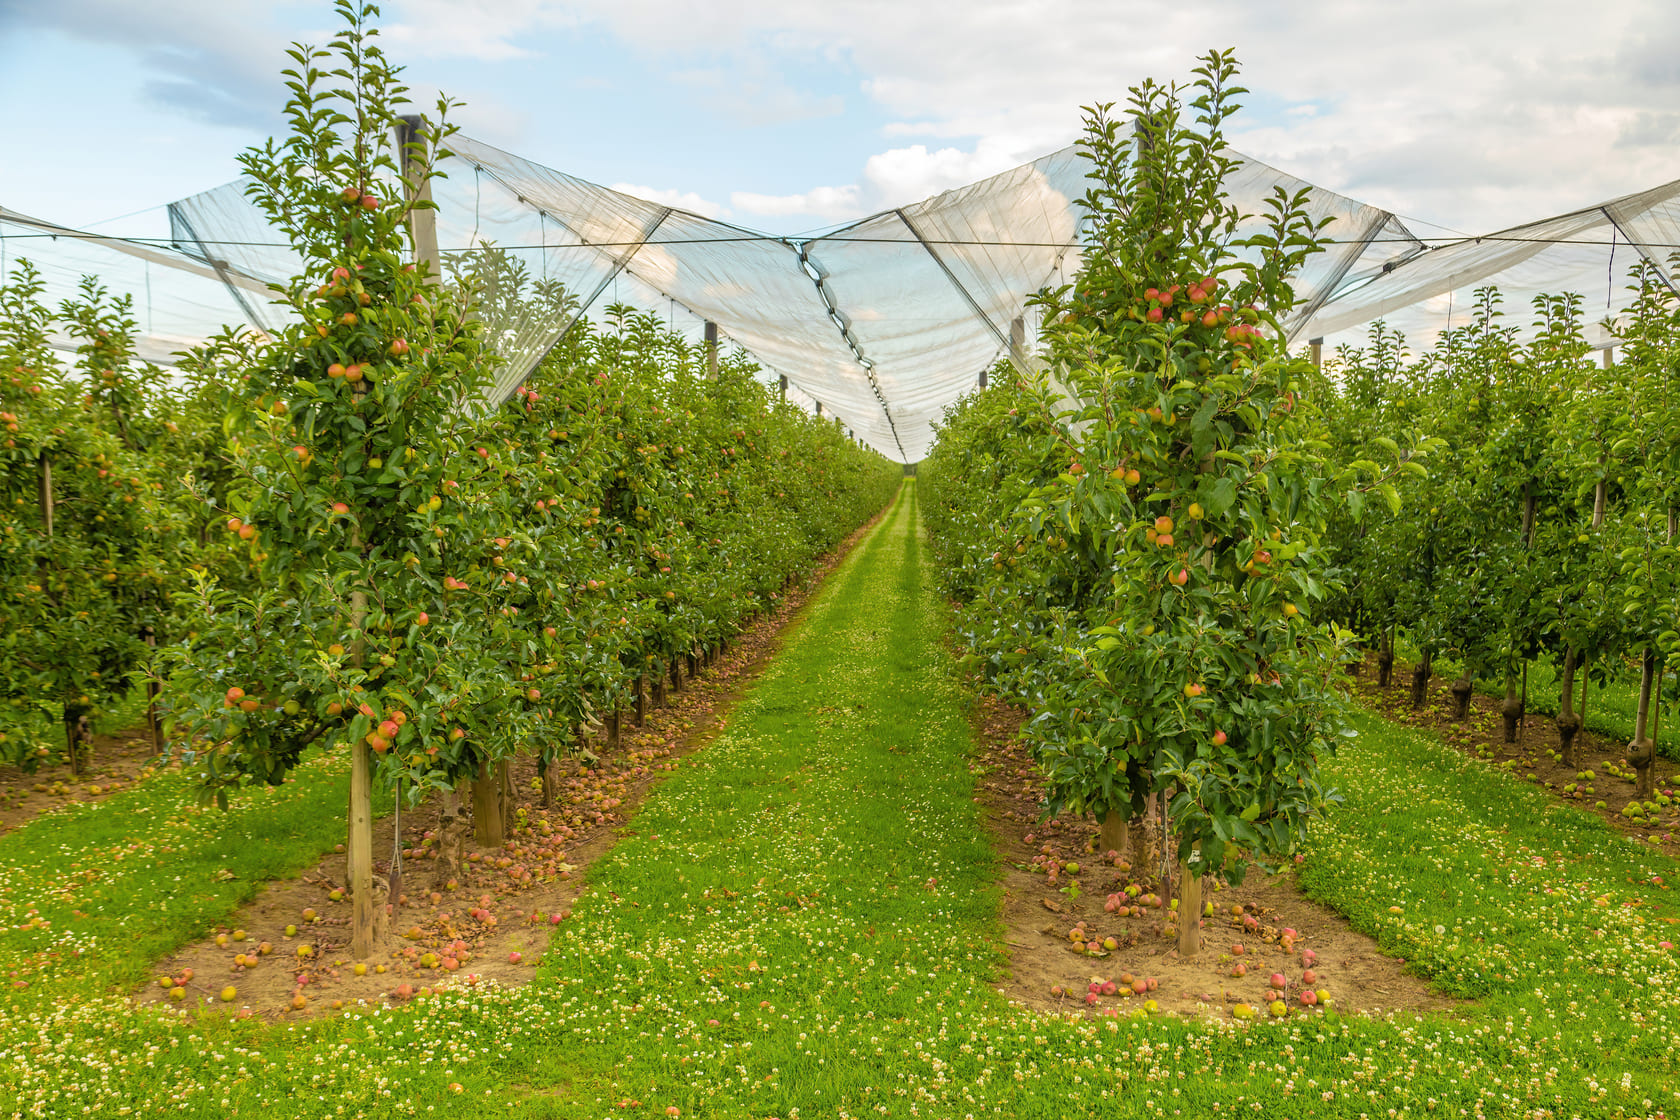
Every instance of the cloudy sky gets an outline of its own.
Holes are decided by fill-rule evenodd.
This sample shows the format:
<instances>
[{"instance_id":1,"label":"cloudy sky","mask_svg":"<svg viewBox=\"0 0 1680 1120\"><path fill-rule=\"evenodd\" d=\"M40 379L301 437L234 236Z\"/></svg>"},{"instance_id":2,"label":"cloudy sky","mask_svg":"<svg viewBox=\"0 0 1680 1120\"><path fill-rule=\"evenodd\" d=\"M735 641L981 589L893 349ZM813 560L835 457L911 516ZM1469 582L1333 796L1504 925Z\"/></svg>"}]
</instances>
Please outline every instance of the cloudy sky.
<instances>
[{"instance_id":1,"label":"cloudy sky","mask_svg":"<svg viewBox=\"0 0 1680 1120\"><path fill-rule=\"evenodd\" d=\"M1186 79L1198 52L1234 45L1252 92L1233 139L1241 151L1322 185L1449 230L1485 232L1680 178L1680 5L1670 0L1409 0L1213 0L1175 5L1077 0L777 0L403 0L384 5L384 42L423 102L441 91L466 103L457 118L468 133L547 165L642 195L778 233L805 230L924 197L1029 160L1076 138L1083 103L1124 100L1127 87L1146 77ZM291 41L322 42L337 26L324 0L0 0L0 205L55 221L135 234L157 226L155 206L234 178L237 152L278 129L283 51Z\"/></svg>"}]
</instances>

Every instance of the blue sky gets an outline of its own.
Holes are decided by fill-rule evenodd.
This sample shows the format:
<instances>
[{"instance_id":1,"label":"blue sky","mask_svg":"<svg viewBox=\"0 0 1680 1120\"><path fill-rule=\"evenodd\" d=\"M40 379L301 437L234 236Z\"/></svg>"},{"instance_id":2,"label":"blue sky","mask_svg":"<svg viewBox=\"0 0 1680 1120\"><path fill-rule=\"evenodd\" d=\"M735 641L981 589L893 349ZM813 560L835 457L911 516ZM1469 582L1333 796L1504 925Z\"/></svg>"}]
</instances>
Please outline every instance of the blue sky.
<instances>
[{"instance_id":1,"label":"blue sky","mask_svg":"<svg viewBox=\"0 0 1680 1120\"><path fill-rule=\"evenodd\" d=\"M733 0L697 5L658 0L405 0L385 5L386 44L424 100L440 89L468 103L458 117L468 133L558 169L777 232L800 231L927 196L1031 159L1075 138L1082 102L1124 99L1126 87L1146 77L1186 78L1194 56L1211 45L1236 45L1253 93L1234 145L1295 174L1415 218L1462 230L1487 231L1680 177L1680 4L1617 0L1584 10L1555 0L1316 4L1225 0L1183 5L996 0L941 4L838 0L820 4ZM336 27L328 4L261 0L0 0L0 205L75 226L99 222L208 188L235 176L237 152L277 128L283 48L296 38L319 42ZM156 210L100 228L140 234L158 228Z\"/></svg>"}]
</instances>

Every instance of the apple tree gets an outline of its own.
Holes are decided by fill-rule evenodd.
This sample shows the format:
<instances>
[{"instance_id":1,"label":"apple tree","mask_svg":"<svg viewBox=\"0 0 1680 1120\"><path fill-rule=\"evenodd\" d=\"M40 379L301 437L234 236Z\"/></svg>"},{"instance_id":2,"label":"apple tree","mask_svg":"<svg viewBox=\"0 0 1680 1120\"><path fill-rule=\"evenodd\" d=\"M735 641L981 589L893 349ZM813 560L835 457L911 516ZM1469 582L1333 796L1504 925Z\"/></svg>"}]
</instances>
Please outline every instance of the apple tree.
<instances>
[{"instance_id":1,"label":"apple tree","mask_svg":"<svg viewBox=\"0 0 1680 1120\"><path fill-rule=\"evenodd\" d=\"M1133 818L1156 797L1170 833L1182 882L1180 952L1198 950L1201 880L1209 874L1239 880L1249 861L1292 853L1310 819L1336 797L1320 780L1318 763L1342 735L1337 687L1350 636L1314 619L1315 605L1325 597L1329 560L1323 540L1329 510L1339 501L1362 507L1370 495L1396 501L1391 479L1372 461L1355 461L1340 477L1327 474L1302 391L1307 367L1284 348L1280 319L1294 304L1289 279L1322 242L1301 196L1278 191L1257 220L1230 205L1223 184L1232 167L1223 132L1241 94L1230 54L1206 55L1189 89L1144 83L1121 118L1102 105L1090 112L1082 145L1092 163L1084 268L1073 286L1046 297L1048 373L1039 406L1055 418L1071 464L1022 503L1017 522L1026 535L1056 537L1090 531L1102 542L1103 583L1062 653L1069 686L1046 697L1038 719L1039 752L1050 786L1048 806Z\"/></svg>"},{"instance_id":2,"label":"apple tree","mask_svg":"<svg viewBox=\"0 0 1680 1120\"><path fill-rule=\"evenodd\" d=\"M469 304L413 257L410 220L431 203L417 200L451 131L440 102L437 123L396 146L405 91L376 42L373 6L339 0L345 26L326 49L294 47L288 77L290 134L242 156L253 199L290 242L306 269L279 293L296 319L243 370L228 370L224 423L233 457L224 530L242 552L251 576L235 591L204 575L190 603L201 616L196 634L176 648L170 690L175 735L190 748L207 796L222 802L243 783L283 781L307 748L349 743L351 766L349 842L354 954L368 955L383 910L372 879L370 790L376 771L409 798L485 773L541 727L540 709L529 702L508 650L523 637L508 612L506 579L494 562L494 537L509 515L473 409L491 367Z\"/></svg>"},{"instance_id":3,"label":"apple tree","mask_svg":"<svg viewBox=\"0 0 1680 1120\"><path fill-rule=\"evenodd\" d=\"M0 415L0 758L29 767L58 753L33 732L43 717L63 725L63 753L75 774L82 771L91 720L125 699L146 675L152 656L150 640L166 629L171 593L192 551L158 458L147 451L162 429L156 410L162 374L133 360L134 326L126 300L114 300L91 278L56 312L42 305L40 276L25 261L0 287ZM74 364L65 365L49 343L55 335L76 341Z\"/></svg>"}]
</instances>

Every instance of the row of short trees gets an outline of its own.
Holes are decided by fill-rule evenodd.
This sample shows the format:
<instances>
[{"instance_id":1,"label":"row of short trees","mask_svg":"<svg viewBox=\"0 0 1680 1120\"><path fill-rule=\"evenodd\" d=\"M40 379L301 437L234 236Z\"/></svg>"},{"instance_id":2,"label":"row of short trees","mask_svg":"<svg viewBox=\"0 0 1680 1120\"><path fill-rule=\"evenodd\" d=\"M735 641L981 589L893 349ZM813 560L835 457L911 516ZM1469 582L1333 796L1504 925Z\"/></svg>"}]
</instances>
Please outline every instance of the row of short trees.
<instances>
[{"instance_id":1,"label":"row of short trees","mask_svg":"<svg viewBox=\"0 0 1680 1120\"><path fill-rule=\"evenodd\" d=\"M423 187L451 133L441 104L436 124L393 151L404 90L377 44L372 7L340 3L346 26L326 50L295 49L289 135L243 157L253 196L306 265L280 295L294 323L273 339L232 332L192 355L175 383L156 371L135 371L122 310L97 294L54 315L25 271L4 288L7 437L0 566L11 579L0 593L0 682L9 702L1 728L16 743L44 707L74 727L145 680L160 681L163 735L199 772L205 797L225 803L248 783L281 783L309 749L347 749L351 758L349 848L355 954L370 952L383 897L371 871L371 788L384 782L409 801L469 784L480 841L502 842L511 761L531 753L544 773L587 732L676 684L778 598L787 581L887 503L900 472L826 423L773 398L747 360L689 345L650 318L615 307L603 325L578 324L504 404L485 406L495 366L468 265L450 282L413 254L413 220L428 207ZM85 337L75 368L60 367L49 344L55 317Z\"/></svg>"},{"instance_id":2,"label":"row of short trees","mask_svg":"<svg viewBox=\"0 0 1680 1120\"><path fill-rule=\"evenodd\" d=\"M1637 299L1629 313L1609 325L1618 344L1613 352L1593 353L1585 338L1586 313L1578 295L1536 298L1526 325L1507 314L1495 289L1481 291L1468 322L1444 334L1433 349L1415 357L1379 322L1364 348L1343 348L1326 366L1318 391L1333 459L1351 461L1387 444L1399 431L1425 429L1436 436L1432 470L1405 482L1406 501L1394 515L1334 523L1329 538L1345 578L1330 610L1371 644L1382 683L1389 683L1397 635L1407 638L1417 653L1411 676L1412 703L1422 707L1438 660L1451 659L1460 669L1451 686L1454 717L1464 719L1474 690L1490 684L1501 694L1506 740L1513 740L1528 706L1528 667L1540 659L1556 668L1558 749L1570 766L1589 694L1586 686L1632 675L1639 683L1635 726L1628 752L1643 797L1652 796L1661 678L1680 663L1680 583L1676 574L1680 491L1680 303L1652 263L1639 262L1628 278Z\"/></svg>"}]
</instances>

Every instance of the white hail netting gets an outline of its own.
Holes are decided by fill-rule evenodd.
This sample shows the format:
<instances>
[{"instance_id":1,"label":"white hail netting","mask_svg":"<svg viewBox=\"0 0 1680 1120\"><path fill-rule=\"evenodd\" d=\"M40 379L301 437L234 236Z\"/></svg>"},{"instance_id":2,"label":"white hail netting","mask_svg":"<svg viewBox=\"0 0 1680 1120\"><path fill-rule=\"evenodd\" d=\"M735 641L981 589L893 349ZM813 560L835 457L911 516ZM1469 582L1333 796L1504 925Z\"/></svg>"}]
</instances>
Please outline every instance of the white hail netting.
<instances>
[{"instance_id":1,"label":"white hail netting","mask_svg":"<svg viewBox=\"0 0 1680 1120\"><path fill-rule=\"evenodd\" d=\"M884 455L912 463L926 455L935 421L1000 355L1025 365L1036 347L1037 322L1025 303L1031 292L1072 279L1079 267L1080 216L1088 163L1071 147L981 182L807 238L776 237L621 194L457 135L433 185L438 243L445 256L470 265L488 242L523 269L527 296L539 282L558 283L579 302L574 312L597 317L614 302L654 313L694 340L710 320L770 372L788 377L791 398L839 419ZM1309 210L1335 241L1296 278L1299 305L1287 324L1290 339L1360 343L1367 323L1383 316L1421 350L1443 329L1466 322L1474 287L1500 286L1512 323L1527 324L1529 299L1540 293L1581 292L1592 319L1627 308L1626 270L1640 254L1661 261L1680 240L1680 182L1516 229L1430 249L1393 214L1313 186L1244 156L1227 184L1234 205L1255 215L1275 189L1307 190ZM0 264L24 255L50 269L55 299L70 295L80 272L97 272L112 289L134 292L145 356L159 359L229 322L275 329L289 313L266 302L264 285L294 276L301 265L235 182L170 206L175 252L109 239L45 239L35 227L0 223ZM573 314L532 299L522 315L487 315L494 345L506 362L497 391L506 396L569 327Z\"/></svg>"},{"instance_id":2,"label":"white hail netting","mask_svg":"<svg viewBox=\"0 0 1680 1120\"><path fill-rule=\"evenodd\" d=\"M1498 286L1508 323L1527 328L1532 320L1531 300L1540 294L1581 294L1588 323L1587 338L1596 348L1610 347L1614 340L1602 322L1625 311L1635 298L1628 290L1628 270L1642 257L1656 265L1668 288L1676 288L1675 269L1669 255L1680 248L1680 180L1584 209L1480 237L1464 239L1436 248L1362 285L1344 283L1344 292L1317 312L1292 337L1328 336L1326 342L1361 343L1365 325L1380 318L1404 334L1414 349L1429 347L1442 330L1468 323L1476 288Z\"/></svg>"},{"instance_id":3,"label":"white hail netting","mask_svg":"<svg viewBox=\"0 0 1680 1120\"><path fill-rule=\"evenodd\" d=\"M44 286L41 299L54 310L65 300L79 298L82 278L94 275L113 297L132 296L138 358L160 364L172 364L176 354L199 343L226 323L268 327L281 318L267 303L272 297L265 284L228 273L169 249L65 228L0 207L0 283L12 278L18 264L25 259L35 267ZM61 334L51 340L55 348L73 352L77 342Z\"/></svg>"}]
</instances>

